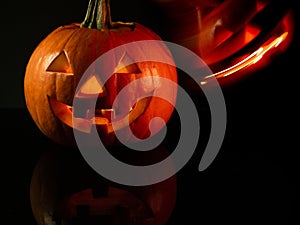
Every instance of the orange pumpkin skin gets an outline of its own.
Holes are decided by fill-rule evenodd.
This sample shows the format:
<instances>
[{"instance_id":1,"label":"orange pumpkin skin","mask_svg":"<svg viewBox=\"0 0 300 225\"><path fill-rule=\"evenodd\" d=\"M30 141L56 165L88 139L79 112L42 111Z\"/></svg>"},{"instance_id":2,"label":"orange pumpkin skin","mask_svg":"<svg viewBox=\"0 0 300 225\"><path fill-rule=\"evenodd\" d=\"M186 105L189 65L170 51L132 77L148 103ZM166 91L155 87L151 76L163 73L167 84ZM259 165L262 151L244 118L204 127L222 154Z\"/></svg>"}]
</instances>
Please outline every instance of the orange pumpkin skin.
<instances>
[{"instance_id":1,"label":"orange pumpkin skin","mask_svg":"<svg viewBox=\"0 0 300 225\"><path fill-rule=\"evenodd\" d=\"M36 47L27 64L24 81L24 91L27 108L35 123L42 132L48 137L54 141L63 145L72 146L76 145L72 127L60 119L51 106L49 99L54 99L61 103L71 106L80 80L87 69L96 59L106 52L118 46L135 41L150 40L162 40L159 36L145 26L135 23L135 27L131 29L128 27L120 27L112 29L94 29L83 27L76 23L59 27L51 33ZM161 117L166 123L174 110L173 105L159 98L152 98L147 106L141 114L135 120L130 123L130 127L134 135L141 139L145 138L149 136L149 131L148 126L151 119L155 117ZM177 74L176 67L170 65L157 62L138 62L136 63L141 73L139 77L151 76L149 77L158 76L168 79L177 84ZM114 74L114 78L109 79L107 83L103 84L107 92L106 95L99 100L101 107L110 108L119 90L115 84L115 80L118 80L123 86L136 78L125 79L131 74ZM113 145L119 143L115 136L114 132L107 132L106 126L97 126L98 132L105 145ZM144 87L152 91L163 91L169 94L171 99L175 99L177 91L174 87L168 87L157 86L153 87ZM170 58L171 55L165 45L153 46L160 56ZM129 56L133 61L138 61L140 57L144 53L142 49L137 49L136 54ZM50 66L60 54L64 59L59 61L56 66ZM134 140L133 135L126 134L128 143ZM119 65L117 59L110 65L115 68ZM62 111L57 114L64 114ZM160 128L156 128L158 133ZM126 48L123 53L126 54ZM65 117L65 115L59 115Z\"/></svg>"}]
</instances>

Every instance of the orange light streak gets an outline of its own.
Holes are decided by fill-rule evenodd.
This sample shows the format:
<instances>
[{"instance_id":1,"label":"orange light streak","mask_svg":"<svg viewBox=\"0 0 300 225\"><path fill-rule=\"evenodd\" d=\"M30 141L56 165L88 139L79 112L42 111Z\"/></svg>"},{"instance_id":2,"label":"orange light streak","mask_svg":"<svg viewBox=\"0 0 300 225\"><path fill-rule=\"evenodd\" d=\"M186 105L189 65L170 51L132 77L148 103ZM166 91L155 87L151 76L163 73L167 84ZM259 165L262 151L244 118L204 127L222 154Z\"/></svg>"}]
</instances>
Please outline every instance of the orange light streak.
<instances>
[{"instance_id":1,"label":"orange light streak","mask_svg":"<svg viewBox=\"0 0 300 225\"><path fill-rule=\"evenodd\" d=\"M268 44L267 44L270 40L266 42L261 47L244 59L232 66L228 68L213 74L207 76L203 79L208 79L212 77L219 78L225 77L237 72L251 65L256 63L263 58L264 55L272 49L275 48L281 44L286 38L289 32L285 32L283 33ZM203 85L207 83L206 81L202 81L201 84Z\"/></svg>"}]
</instances>

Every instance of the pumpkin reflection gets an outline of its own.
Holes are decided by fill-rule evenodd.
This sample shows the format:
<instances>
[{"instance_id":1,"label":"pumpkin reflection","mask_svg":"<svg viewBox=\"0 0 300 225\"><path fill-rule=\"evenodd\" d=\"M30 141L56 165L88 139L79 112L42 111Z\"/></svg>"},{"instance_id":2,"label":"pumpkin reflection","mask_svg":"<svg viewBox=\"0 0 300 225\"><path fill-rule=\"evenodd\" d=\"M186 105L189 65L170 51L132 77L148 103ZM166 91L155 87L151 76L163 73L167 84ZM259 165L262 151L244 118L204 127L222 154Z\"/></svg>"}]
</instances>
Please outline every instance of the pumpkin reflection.
<instances>
[{"instance_id":1,"label":"pumpkin reflection","mask_svg":"<svg viewBox=\"0 0 300 225\"><path fill-rule=\"evenodd\" d=\"M44 153L36 165L32 176L30 188L30 198L33 215L39 225L52 225L56 224L73 225L93 225L97 224L114 225L120 224L125 225L164 225L168 220L175 206L176 198L176 177L174 176L162 182L148 186L136 187L126 186L110 182L103 178L92 170L75 151L62 151L60 149ZM141 165L159 160L168 155L166 148L161 147L146 157L136 156L121 153L117 158L131 161Z\"/></svg>"}]
</instances>

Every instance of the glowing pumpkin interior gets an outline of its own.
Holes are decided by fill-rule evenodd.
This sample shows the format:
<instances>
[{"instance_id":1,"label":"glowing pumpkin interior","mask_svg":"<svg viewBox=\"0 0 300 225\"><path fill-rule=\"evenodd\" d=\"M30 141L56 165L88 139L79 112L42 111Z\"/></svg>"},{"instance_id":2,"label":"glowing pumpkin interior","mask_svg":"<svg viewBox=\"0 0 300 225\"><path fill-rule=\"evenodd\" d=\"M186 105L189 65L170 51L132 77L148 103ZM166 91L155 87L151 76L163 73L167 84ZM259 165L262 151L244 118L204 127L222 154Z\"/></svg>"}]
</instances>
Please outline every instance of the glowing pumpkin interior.
<instances>
[{"instance_id":1,"label":"glowing pumpkin interior","mask_svg":"<svg viewBox=\"0 0 300 225\"><path fill-rule=\"evenodd\" d=\"M84 224L88 222L90 224L118 224L122 225L131 224L131 225L145 223L145 221L149 221L153 220L154 216L152 211L143 201L133 194L125 190L109 186L105 188L101 187L85 189L70 196L61 207L63 215L59 216L65 220L68 220L72 224Z\"/></svg>"},{"instance_id":2,"label":"glowing pumpkin interior","mask_svg":"<svg viewBox=\"0 0 300 225\"><path fill-rule=\"evenodd\" d=\"M49 102L52 110L56 117L65 124L73 128L86 133L90 133L92 125L104 126L108 134L121 129L129 123L130 124L138 118L145 110L148 107L151 97L147 97L139 99L133 99L137 103L131 104L134 106L126 109L124 107L116 109L110 108L99 108L93 109L89 108L91 101L95 98L99 98L107 96L109 94L97 74L92 74L79 89L79 91L75 96L87 102L82 104L83 107L75 109L71 106L59 101L54 98L49 97ZM118 79L127 75L128 79L124 79L123 83L129 80L133 80L139 76L142 73L137 64L133 62L133 61L128 54L124 54L124 55L115 69L114 74ZM48 67L47 72L54 72L59 73L65 76L73 76L74 74L72 70L71 65L65 52L62 52L56 57ZM111 120L114 119L114 129L112 126ZM150 91L154 91L153 87ZM129 64L129 66L123 66ZM83 106L87 104L87 107Z\"/></svg>"}]
</instances>

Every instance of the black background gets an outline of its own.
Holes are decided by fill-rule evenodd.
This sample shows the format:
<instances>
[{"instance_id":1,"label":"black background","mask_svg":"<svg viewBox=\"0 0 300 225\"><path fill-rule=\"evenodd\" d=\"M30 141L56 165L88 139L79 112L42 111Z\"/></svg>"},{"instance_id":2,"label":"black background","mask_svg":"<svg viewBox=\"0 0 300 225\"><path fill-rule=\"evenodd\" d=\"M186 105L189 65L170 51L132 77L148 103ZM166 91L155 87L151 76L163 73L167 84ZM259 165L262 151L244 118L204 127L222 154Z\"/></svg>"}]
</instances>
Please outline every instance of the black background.
<instances>
[{"instance_id":1,"label":"black background","mask_svg":"<svg viewBox=\"0 0 300 225\"><path fill-rule=\"evenodd\" d=\"M299 179L297 151L299 151L299 112L298 65L300 48L299 43L299 10L293 5L295 13L295 31L293 40L286 52L274 58L268 66L223 89L228 115L227 130L223 145L216 159L208 169L198 173L197 168L201 154L196 154L178 174L178 194L176 206L168 224L206 224L210 223L263 224L296 224L294 219L299 219L299 202L296 197L299 192ZM1 116L2 120L1 145L1 183L2 195L1 224L35 224L31 211L29 197L29 185L33 169L42 153L57 146L42 135L33 122L27 111L23 96L23 79L27 61L35 47L47 34L60 25L81 21L84 17L88 1L57 0L49 1L28 0L15 2L9 1L2 3L1 53ZM126 1L112 1L113 18L117 20L138 21L164 37L166 31L162 29L160 21L160 11L149 1L128 0Z\"/></svg>"}]
</instances>

